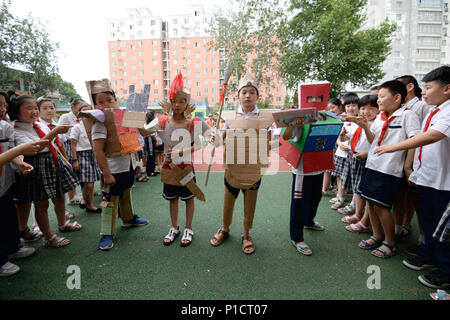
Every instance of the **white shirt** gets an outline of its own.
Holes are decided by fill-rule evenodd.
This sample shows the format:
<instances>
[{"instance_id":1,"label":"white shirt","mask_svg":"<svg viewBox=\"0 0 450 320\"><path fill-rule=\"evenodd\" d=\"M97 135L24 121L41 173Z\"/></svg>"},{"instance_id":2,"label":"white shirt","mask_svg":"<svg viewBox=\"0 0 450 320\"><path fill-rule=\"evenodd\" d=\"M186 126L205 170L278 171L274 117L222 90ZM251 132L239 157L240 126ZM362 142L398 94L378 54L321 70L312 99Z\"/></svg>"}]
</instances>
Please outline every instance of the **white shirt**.
<instances>
[{"instance_id":1,"label":"white shirt","mask_svg":"<svg viewBox=\"0 0 450 320\"><path fill-rule=\"evenodd\" d=\"M83 122L81 122L73 127L71 131L70 139L75 139L77 142L76 149L77 153L79 151L93 150L91 145L84 125Z\"/></svg>"},{"instance_id":2,"label":"white shirt","mask_svg":"<svg viewBox=\"0 0 450 320\"><path fill-rule=\"evenodd\" d=\"M53 120L50 123L41 118L39 118L39 122L40 122L45 125L48 126L48 125L52 125L56 126L59 124L57 123ZM59 137L60 142L65 142L67 139L65 134L58 134L58 139Z\"/></svg>"},{"instance_id":3,"label":"white shirt","mask_svg":"<svg viewBox=\"0 0 450 320\"><path fill-rule=\"evenodd\" d=\"M371 144L368 140L364 130L362 130L360 138L355 147L355 153L365 152L369 151ZM351 144L351 140L359 127L357 124L353 123L349 130L348 128L347 131L348 131L347 136L349 139L348 143L350 148Z\"/></svg>"},{"instance_id":4,"label":"white shirt","mask_svg":"<svg viewBox=\"0 0 450 320\"><path fill-rule=\"evenodd\" d=\"M292 169L292 173L298 175L309 176L318 175L324 172L324 170L315 172L305 173L304 174L303 165L303 154L302 152L299 162L296 169L290 163L289 165ZM294 127L292 141L296 142L301 138L302 134L302 127Z\"/></svg>"},{"instance_id":5,"label":"white shirt","mask_svg":"<svg viewBox=\"0 0 450 320\"><path fill-rule=\"evenodd\" d=\"M348 152L343 150L338 146L336 150L335 155L339 157L347 158ZM351 122L344 122L342 127L346 129L346 131L350 131L353 126L353 123ZM341 143L350 148L350 144L349 141L344 141L346 142L341 142Z\"/></svg>"},{"instance_id":6,"label":"white shirt","mask_svg":"<svg viewBox=\"0 0 450 320\"><path fill-rule=\"evenodd\" d=\"M9 148L13 146L14 129L12 125L6 121L0 119L0 137L1 153L6 152ZM8 191L15 180L14 171L11 167L9 163L2 166L2 173L0 177L0 198Z\"/></svg>"},{"instance_id":7,"label":"white shirt","mask_svg":"<svg viewBox=\"0 0 450 320\"><path fill-rule=\"evenodd\" d=\"M428 128L428 130L432 129L442 133L447 136L439 141L422 147L421 167L419 169L419 163L418 159L420 147L416 149L414 163L413 167L414 171L410 176L409 180L415 183L415 184L440 190L450 191L450 163L449 159L450 155L450 99L438 107L441 110L435 114L432 119ZM422 133L428 116L427 114L422 125Z\"/></svg>"},{"instance_id":8,"label":"white shirt","mask_svg":"<svg viewBox=\"0 0 450 320\"><path fill-rule=\"evenodd\" d=\"M33 127L33 123L24 123L17 120L14 124L14 147L28 142L37 141L41 139L36 131ZM39 122L35 122L46 135L50 132L50 129L45 125ZM49 152L49 148L45 146L45 148L38 152L39 153Z\"/></svg>"},{"instance_id":9,"label":"white shirt","mask_svg":"<svg viewBox=\"0 0 450 320\"><path fill-rule=\"evenodd\" d=\"M403 167L407 152L407 150L390 153L386 153L381 155L375 155L374 152L378 145L378 141L385 121L381 120L381 112L375 120L371 127L371 131L374 133L375 137L369 151L366 164L366 168L386 174L401 178L403 175ZM417 115L412 110L406 110L404 105L393 113L390 118L395 117L389 124L387 131L380 145L391 144L396 144L413 136L420 132L420 123Z\"/></svg>"},{"instance_id":10,"label":"white shirt","mask_svg":"<svg viewBox=\"0 0 450 320\"><path fill-rule=\"evenodd\" d=\"M74 126L74 125L78 124L77 120L78 120L77 118L72 111L71 112L61 115L61 116L58 121L58 125L65 124ZM65 134L66 140L64 141L69 140L70 140L70 136L72 128Z\"/></svg>"},{"instance_id":11,"label":"white shirt","mask_svg":"<svg viewBox=\"0 0 450 320\"><path fill-rule=\"evenodd\" d=\"M239 105L237 112L243 119L249 119L255 117L259 118L260 111L259 110L256 105L255 107L251 112L247 113L244 112L241 105ZM225 123L222 129L222 131L229 129L228 125Z\"/></svg>"},{"instance_id":12,"label":"white shirt","mask_svg":"<svg viewBox=\"0 0 450 320\"><path fill-rule=\"evenodd\" d=\"M419 118L420 123L422 123L426 116L432 108L433 107L428 105L423 101L419 100L418 96L413 98L407 103L405 105L408 110L411 110L416 113Z\"/></svg>"},{"instance_id":13,"label":"white shirt","mask_svg":"<svg viewBox=\"0 0 450 320\"><path fill-rule=\"evenodd\" d=\"M129 155L125 155L116 157L107 157L107 163L110 170L112 174L116 174L126 172L130 170L130 164L134 170L136 167L136 161L134 153ZM107 139L107 130L104 124L99 122L95 122L92 128L92 140L94 141L100 139Z\"/></svg>"}]
</instances>

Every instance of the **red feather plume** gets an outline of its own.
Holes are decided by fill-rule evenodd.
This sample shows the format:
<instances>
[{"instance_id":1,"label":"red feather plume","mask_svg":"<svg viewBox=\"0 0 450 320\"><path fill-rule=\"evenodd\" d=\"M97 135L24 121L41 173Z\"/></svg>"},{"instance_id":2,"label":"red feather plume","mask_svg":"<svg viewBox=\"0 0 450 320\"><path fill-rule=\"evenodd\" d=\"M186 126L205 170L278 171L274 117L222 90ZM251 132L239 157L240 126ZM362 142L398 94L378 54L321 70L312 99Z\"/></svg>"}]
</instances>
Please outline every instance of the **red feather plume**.
<instances>
[{"instance_id":1,"label":"red feather plume","mask_svg":"<svg viewBox=\"0 0 450 320\"><path fill-rule=\"evenodd\" d=\"M174 100L177 93L183 90L183 77L181 73L178 73L172 83L169 90L169 98L170 100Z\"/></svg>"}]
</instances>

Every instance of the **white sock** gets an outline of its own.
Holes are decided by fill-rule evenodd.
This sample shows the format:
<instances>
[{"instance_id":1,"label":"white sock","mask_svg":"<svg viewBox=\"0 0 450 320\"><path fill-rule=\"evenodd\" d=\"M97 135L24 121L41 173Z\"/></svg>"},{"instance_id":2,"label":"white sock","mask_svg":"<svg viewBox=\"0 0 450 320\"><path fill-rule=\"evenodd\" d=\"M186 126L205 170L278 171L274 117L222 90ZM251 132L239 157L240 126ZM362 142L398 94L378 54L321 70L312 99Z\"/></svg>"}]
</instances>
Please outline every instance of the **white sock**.
<instances>
[{"instance_id":1,"label":"white sock","mask_svg":"<svg viewBox=\"0 0 450 320\"><path fill-rule=\"evenodd\" d=\"M402 225L395 224L395 235L400 235L402 232Z\"/></svg>"},{"instance_id":2,"label":"white sock","mask_svg":"<svg viewBox=\"0 0 450 320\"><path fill-rule=\"evenodd\" d=\"M424 235L421 234L418 239L418 243L419 241L420 243L425 244L425 239Z\"/></svg>"},{"instance_id":3,"label":"white sock","mask_svg":"<svg viewBox=\"0 0 450 320\"><path fill-rule=\"evenodd\" d=\"M352 201L349 205L353 208L355 208L355 202Z\"/></svg>"}]
</instances>

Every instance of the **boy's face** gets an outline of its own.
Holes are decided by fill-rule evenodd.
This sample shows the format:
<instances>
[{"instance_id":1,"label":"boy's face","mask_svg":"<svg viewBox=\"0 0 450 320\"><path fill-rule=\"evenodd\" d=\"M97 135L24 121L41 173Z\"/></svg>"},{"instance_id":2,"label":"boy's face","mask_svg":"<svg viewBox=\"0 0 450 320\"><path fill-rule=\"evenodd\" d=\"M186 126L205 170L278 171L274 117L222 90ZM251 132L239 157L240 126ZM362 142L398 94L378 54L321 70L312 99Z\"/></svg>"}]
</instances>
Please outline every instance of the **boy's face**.
<instances>
[{"instance_id":1,"label":"boy's face","mask_svg":"<svg viewBox=\"0 0 450 320\"><path fill-rule=\"evenodd\" d=\"M359 114L358 113L359 109L357 104L355 103L351 103L346 105L345 106L345 110L347 115L351 116L355 116Z\"/></svg>"},{"instance_id":2,"label":"boy's face","mask_svg":"<svg viewBox=\"0 0 450 320\"><path fill-rule=\"evenodd\" d=\"M429 81L431 82L426 82L422 92L422 96L425 101L428 105L439 106L450 98L450 84L442 86L439 82L435 81Z\"/></svg>"},{"instance_id":3,"label":"boy's face","mask_svg":"<svg viewBox=\"0 0 450 320\"><path fill-rule=\"evenodd\" d=\"M43 102L40 107L39 116L43 119L45 120L49 120L55 117L56 115L56 110L52 102Z\"/></svg>"},{"instance_id":4,"label":"boy's face","mask_svg":"<svg viewBox=\"0 0 450 320\"><path fill-rule=\"evenodd\" d=\"M369 104L362 106L359 111L360 111L360 115L366 119L368 121L373 121L376 117L377 116L379 111L378 108L373 107Z\"/></svg>"},{"instance_id":5,"label":"boy's face","mask_svg":"<svg viewBox=\"0 0 450 320\"><path fill-rule=\"evenodd\" d=\"M119 109L118 103L112 94L108 92L102 92L104 93L100 93L96 94L95 99L95 104L94 108L97 109L105 109L109 108L114 109Z\"/></svg>"},{"instance_id":6,"label":"boy's face","mask_svg":"<svg viewBox=\"0 0 450 320\"><path fill-rule=\"evenodd\" d=\"M0 119L1 119L5 116L7 111L7 106L9 105L7 105L5 97L2 95L0 95Z\"/></svg>"},{"instance_id":7,"label":"boy's face","mask_svg":"<svg viewBox=\"0 0 450 320\"><path fill-rule=\"evenodd\" d=\"M390 114L392 113L400 107L401 103L401 96L400 94L392 95L388 89L386 88L381 88L379 91L378 95L378 99L377 101L379 106L379 110L382 111L386 112Z\"/></svg>"},{"instance_id":8,"label":"boy's face","mask_svg":"<svg viewBox=\"0 0 450 320\"><path fill-rule=\"evenodd\" d=\"M21 122L28 123L33 123L37 120L39 116L39 112L36 101L31 99L26 99L19 108L18 120Z\"/></svg>"},{"instance_id":9,"label":"boy's face","mask_svg":"<svg viewBox=\"0 0 450 320\"><path fill-rule=\"evenodd\" d=\"M179 114L183 113L186 109L187 105L187 102L185 98L176 97L175 100L171 100L173 114Z\"/></svg>"},{"instance_id":10,"label":"boy's face","mask_svg":"<svg viewBox=\"0 0 450 320\"><path fill-rule=\"evenodd\" d=\"M340 106L330 103L328 103L327 107L328 111L333 112L333 113L338 115L339 114L343 111L342 110Z\"/></svg>"},{"instance_id":11,"label":"boy's face","mask_svg":"<svg viewBox=\"0 0 450 320\"><path fill-rule=\"evenodd\" d=\"M256 88L250 86L248 87L244 87L240 90L238 94L238 98L242 106L243 107L250 108L254 107L259 96L258 95Z\"/></svg>"},{"instance_id":12,"label":"boy's face","mask_svg":"<svg viewBox=\"0 0 450 320\"><path fill-rule=\"evenodd\" d=\"M307 98L307 102L322 102L323 100L323 96L308 96Z\"/></svg>"}]
</instances>

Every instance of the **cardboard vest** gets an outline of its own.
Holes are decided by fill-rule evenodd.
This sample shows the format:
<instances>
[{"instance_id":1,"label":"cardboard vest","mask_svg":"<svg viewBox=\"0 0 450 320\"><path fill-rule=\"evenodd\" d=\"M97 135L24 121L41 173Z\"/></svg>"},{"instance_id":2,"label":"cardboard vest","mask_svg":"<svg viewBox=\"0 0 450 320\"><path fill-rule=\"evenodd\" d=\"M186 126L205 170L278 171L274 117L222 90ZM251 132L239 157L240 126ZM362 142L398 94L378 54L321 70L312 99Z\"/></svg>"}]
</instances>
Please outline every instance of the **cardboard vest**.
<instances>
[{"instance_id":1,"label":"cardboard vest","mask_svg":"<svg viewBox=\"0 0 450 320\"><path fill-rule=\"evenodd\" d=\"M223 111L222 117L230 128L226 130L226 135L224 157L225 179L232 187L240 189L250 189L264 174L269 166L269 157L271 133L267 129L273 122L272 113L279 110L265 109L260 111L259 118L244 119L235 111Z\"/></svg>"},{"instance_id":2,"label":"cardboard vest","mask_svg":"<svg viewBox=\"0 0 450 320\"><path fill-rule=\"evenodd\" d=\"M302 126L302 137L295 143L291 138L288 142L281 137L287 128L283 128L280 137L280 142L279 153L296 169L298 165L301 157L303 154L303 167L304 173L308 173L326 170L330 170L334 169L333 152L334 147L337 140L343 124L341 121L328 115L324 111L319 111L320 115L325 116L324 120L318 120L316 123Z\"/></svg>"}]
</instances>

